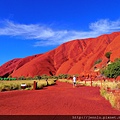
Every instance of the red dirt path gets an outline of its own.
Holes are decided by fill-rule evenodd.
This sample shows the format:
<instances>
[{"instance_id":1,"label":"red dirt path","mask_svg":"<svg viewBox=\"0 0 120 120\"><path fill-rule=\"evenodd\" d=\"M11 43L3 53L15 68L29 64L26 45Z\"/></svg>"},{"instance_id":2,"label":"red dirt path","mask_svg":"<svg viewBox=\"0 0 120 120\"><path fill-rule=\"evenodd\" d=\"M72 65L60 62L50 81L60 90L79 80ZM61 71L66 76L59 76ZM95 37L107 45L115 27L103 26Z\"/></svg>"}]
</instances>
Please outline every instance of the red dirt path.
<instances>
[{"instance_id":1,"label":"red dirt path","mask_svg":"<svg viewBox=\"0 0 120 120\"><path fill-rule=\"evenodd\" d=\"M17 91L12 91L4 92L0 92L0 115L120 115L120 111L113 109L108 101L107 101L102 97L100 96L99 92L99 88L89 87L80 87L72 88L72 85L70 84L57 82L57 84L53 86L50 86L40 90L24 91L25 90Z\"/></svg>"}]
</instances>

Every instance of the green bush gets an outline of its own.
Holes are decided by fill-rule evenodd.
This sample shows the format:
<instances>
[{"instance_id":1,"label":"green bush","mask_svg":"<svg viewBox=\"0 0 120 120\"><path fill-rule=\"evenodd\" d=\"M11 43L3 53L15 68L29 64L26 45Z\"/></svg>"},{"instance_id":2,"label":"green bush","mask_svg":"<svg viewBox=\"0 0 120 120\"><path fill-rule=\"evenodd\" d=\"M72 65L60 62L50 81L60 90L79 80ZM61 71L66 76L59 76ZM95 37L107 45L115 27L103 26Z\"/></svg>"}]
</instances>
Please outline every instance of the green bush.
<instances>
[{"instance_id":1,"label":"green bush","mask_svg":"<svg viewBox=\"0 0 120 120\"><path fill-rule=\"evenodd\" d=\"M110 57L112 53L110 52L106 52L105 54L106 58L110 59Z\"/></svg>"},{"instance_id":2,"label":"green bush","mask_svg":"<svg viewBox=\"0 0 120 120\"><path fill-rule=\"evenodd\" d=\"M110 64L105 68L101 70L101 74L104 74L106 77L111 78L118 78L116 77L120 75L120 59L117 60Z\"/></svg>"},{"instance_id":3,"label":"green bush","mask_svg":"<svg viewBox=\"0 0 120 120\"><path fill-rule=\"evenodd\" d=\"M3 80L2 76L1 78L0 76L0 80Z\"/></svg>"},{"instance_id":4,"label":"green bush","mask_svg":"<svg viewBox=\"0 0 120 120\"><path fill-rule=\"evenodd\" d=\"M8 78L3 78L3 80L7 81L8 80L10 79Z\"/></svg>"},{"instance_id":5,"label":"green bush","mask_svg":"<svg viewBox=\"0 0 120 120\"><path fill-rule=\"evenodd\" d=\"M9 80L16 80L16 78L9 78Z\"/></svg>"}]
</instances>

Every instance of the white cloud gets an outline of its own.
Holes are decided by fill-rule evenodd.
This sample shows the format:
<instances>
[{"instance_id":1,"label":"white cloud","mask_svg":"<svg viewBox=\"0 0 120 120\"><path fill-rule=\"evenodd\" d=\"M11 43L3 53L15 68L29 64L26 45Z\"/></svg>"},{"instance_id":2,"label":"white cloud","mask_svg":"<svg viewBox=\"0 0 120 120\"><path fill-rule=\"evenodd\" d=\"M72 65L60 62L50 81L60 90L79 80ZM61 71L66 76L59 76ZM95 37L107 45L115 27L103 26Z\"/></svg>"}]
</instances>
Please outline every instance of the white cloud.
<instances>
[{"instance_id":1,"label":"white cloud","mask_svg":"<svg viewBox=\"0 0 120 120\"><path fill-rule=\"evenodd\" d=\"M110 32L116 30L120 30L120 20L115 21L111 21L108 19L103 19L98 21L94 23L91 23L90 25L90 29L94 31L105 32Z\"/></svg>"},{"instance_id":2,"label":"white cloud","mask_svg":"<svg viewBox=\"0 0 120 120\"><path fill-rule=\"evenodd\" d=\"M13 21L6 20L3 22L2 23L2 27L0 27L0 36L3 35L11 36L15 37L16 36L23 37L25 39L31 39L36 40L34 46L43 46L56 45L63 44L61 43L66 42L75 39L80 39L92 37L97 37L97 36L102 34L109 33L111 32L120 30L120 20L112 21L111 21L107 19L102 19L100 20L90 24L89 27L89 31L85 31L67 30L54 30L51 28L44 25L36 24L28 24L30 25L24 24L20 24L12 22Z\"/></svg>"}]
</instances>

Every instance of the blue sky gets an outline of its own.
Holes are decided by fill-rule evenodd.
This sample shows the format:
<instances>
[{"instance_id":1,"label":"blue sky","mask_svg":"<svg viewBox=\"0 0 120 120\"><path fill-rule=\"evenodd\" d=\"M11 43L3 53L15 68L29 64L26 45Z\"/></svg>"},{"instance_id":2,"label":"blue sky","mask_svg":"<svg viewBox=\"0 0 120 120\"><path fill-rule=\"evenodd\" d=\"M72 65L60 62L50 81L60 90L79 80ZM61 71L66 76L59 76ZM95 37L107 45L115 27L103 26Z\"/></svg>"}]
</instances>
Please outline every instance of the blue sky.
<instances>
[{"instance_id":1,"label":"blue sky","mask_svg":"<svg viewBox=\"0 0 120 120\"><path fill-rule=\"evenodd\" d=\"M120 30L120 0L0 0L0 65L12 59L17 58L21 58L32 55L46 52L55 48L61 44L70 40L86 38L92 37L96 37L102 34L109 33Z\"/></svg>"}]
</instances>

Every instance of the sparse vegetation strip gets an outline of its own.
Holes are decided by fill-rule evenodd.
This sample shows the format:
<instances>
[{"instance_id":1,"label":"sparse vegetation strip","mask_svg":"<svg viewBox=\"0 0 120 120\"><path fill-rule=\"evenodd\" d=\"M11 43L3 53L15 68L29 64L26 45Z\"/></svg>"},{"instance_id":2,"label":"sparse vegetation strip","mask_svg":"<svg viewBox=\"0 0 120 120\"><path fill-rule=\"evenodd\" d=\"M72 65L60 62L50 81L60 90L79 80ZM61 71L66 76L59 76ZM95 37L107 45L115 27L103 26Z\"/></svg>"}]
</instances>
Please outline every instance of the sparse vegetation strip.
<instances>
[{"instance_id":1,"label":"sparse vegetation strip","mask_svg":"<svg viewBox=\"0 0 120 120\"><path fill-rule=\"evenodd\" d=\"M48 86L56 84L54 83L56 82L52 79L51 79L49 80L48 81L48 85L46 81L46 80L23 80L9 81L0 81L0 91L4 91L17 90L22 90L21 84L25 84L26 85L25 90L32 90L33 89L33 85L34 81L38 82L37 83L37 89L43 89L41 88Z\"/></svg>"}]
</instances>

